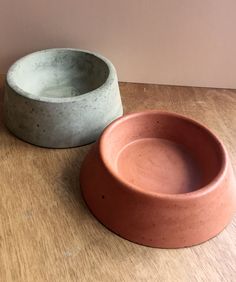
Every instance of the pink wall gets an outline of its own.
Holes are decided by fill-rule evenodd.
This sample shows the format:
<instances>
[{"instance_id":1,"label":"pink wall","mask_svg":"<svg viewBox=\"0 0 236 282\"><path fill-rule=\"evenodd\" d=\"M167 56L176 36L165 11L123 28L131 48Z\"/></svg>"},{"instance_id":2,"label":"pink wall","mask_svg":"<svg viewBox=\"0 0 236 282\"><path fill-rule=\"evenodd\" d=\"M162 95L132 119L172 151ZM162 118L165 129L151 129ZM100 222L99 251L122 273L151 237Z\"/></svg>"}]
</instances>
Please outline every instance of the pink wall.
<instances>
[{"instance_id":1,"label":"pink wall","mask_svg":"<svg viewBox=\"0 0 236 282\"><path fill-rule=\"evenodd\" d=\"M0 20L0 73L5 73L10 64L17 58L31 51L52 47L72 47L93 50L101 53L112 60L118 71L119 79L123 81L144 82L166 84L208 86L236 88L236 1L230 0L207 0L203 1L191 0L75 0L13 0L9 1L0 0L1 15Z\"/></svg>"}]
</instances>

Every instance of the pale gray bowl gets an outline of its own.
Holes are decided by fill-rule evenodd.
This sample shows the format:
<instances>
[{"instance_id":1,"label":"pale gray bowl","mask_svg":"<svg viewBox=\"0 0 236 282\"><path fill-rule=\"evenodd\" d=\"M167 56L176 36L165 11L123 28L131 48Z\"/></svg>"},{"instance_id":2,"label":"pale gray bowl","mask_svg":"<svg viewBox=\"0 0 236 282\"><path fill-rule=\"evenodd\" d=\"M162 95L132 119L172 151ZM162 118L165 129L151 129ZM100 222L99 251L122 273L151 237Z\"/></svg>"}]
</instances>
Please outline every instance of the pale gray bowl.
<instances>
[{"instance_id":1,"label":"pale gray bowl","mask_svg":"<svg viewBox=\"0 0 236 282\"><path fill-rule=\"evenodd\" d=\"M75 49L60 48L58 49L48 49L30 54L20 59L11 66L7 74L4 107L5 124L10 131L18 137L30 143L44 147L61 148L78 146L90 143L95 141L105 127L112 121L123 114L123 111L115 68L109 60L97 54L86 51Z\"/></svg>"}]
</instances>

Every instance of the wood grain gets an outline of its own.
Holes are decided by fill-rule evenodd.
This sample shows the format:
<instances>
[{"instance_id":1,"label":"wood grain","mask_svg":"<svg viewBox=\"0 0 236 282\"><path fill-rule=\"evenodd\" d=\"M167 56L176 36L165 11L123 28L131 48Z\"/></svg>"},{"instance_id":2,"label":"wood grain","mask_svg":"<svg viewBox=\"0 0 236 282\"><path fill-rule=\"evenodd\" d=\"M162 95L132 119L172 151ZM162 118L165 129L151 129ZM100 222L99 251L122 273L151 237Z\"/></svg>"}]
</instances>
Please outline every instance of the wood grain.
<instances>
[{"instance_id":1,"label":"wood grain","mask_svg":"<svg viewBox=\"0 0 236 282\"><path fill-rule=\"evenodd\" d=\"M81 197L78 177L81 164L90 146L71 149L45 149L33 146L17 139L4 127L2 119L2 97L3 91L1 89L0 118L0 258L0 281L64 281L185 281L236 281L236 216L230 225L217 237L201 245L190 248L174 250L156 249L140 246L122 239L109 231L92 216L86 207ZM164 86L126 83L120 85L125 112L141 111L147 109L161 109L173 111L193 118L203 123L213 130L224 142L228 150L234 166L236 165L236 91L232 90ZM1 86L4 79L2 75L0 84Z\"/></svg>"}]
</instances>

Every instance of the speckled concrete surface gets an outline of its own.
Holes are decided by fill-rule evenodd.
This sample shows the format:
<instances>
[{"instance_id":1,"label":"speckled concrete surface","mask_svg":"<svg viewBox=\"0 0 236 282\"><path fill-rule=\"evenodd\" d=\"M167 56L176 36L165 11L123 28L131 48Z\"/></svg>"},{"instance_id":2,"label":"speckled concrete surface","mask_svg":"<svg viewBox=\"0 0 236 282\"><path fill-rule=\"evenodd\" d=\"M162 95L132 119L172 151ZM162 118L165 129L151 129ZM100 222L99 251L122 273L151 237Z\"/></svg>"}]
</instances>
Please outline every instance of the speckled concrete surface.
<instances>
[{"instance_id":1,"label":"speckled concrete surface","mask_svg":"<svg viewBox=\"0 0 236 282\"><path fill-rule=\"evenodd\" d=\"M122 106L115 68L110 61L100 55L76 49L49 49L30 54L22 58L12 65L7 74L4 104L5 123L9 130L21 139L33 144L45 147L59 148L79 146L95 141L103 129L107 125L113 120L123 114Z\"/></svg>"}]
</instances>

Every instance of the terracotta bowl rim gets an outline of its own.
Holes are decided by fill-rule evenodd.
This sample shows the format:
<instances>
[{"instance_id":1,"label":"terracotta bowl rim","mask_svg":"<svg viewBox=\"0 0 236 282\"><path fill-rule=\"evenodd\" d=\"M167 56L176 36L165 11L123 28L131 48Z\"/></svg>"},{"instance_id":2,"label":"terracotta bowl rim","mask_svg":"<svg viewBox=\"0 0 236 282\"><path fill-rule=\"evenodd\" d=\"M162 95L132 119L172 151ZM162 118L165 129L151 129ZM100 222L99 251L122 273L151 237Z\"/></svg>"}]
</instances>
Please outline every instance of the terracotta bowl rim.
<instances>
[{"instance_id":1,"label":"terracotta bowl rim","mask_svg":"<svg viewBox=\"0 0 236 282\"><path fill-rule=\"evenodd\" d=\"M179 200L179 201L198 198L203 196L211 192L217 188L219 183L221 183L225 177L227 172L229 159L228 158L227 152L223 144L220 139L204 125L190 118L177 113L160 110L148 110L139 112L129 113L117 119L108 125L103 132L99 140L98 145L98 149L101 160L106 169L118 183L120 183L122 188L131 190L132 192L137 193L154 198L166 199L171 200ZM106 156L103 152L105 152L105 140L110 131L118 125L127 120L136 117L144 115L154 115L152 114L166 115L178 118L189 122L199 127L204 130L210 135L211 135L216 143L220 150L221 158L221 167L219 171L215 177L206 185L194 191L189 192L185 193L175 194L169 194L154 192L149 190L145 191L141 189L136 185L132 185L124 180L120 176L113 168L109 163Z\"/></svg>"}]
</instances>

